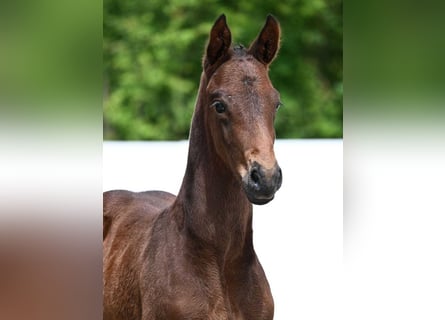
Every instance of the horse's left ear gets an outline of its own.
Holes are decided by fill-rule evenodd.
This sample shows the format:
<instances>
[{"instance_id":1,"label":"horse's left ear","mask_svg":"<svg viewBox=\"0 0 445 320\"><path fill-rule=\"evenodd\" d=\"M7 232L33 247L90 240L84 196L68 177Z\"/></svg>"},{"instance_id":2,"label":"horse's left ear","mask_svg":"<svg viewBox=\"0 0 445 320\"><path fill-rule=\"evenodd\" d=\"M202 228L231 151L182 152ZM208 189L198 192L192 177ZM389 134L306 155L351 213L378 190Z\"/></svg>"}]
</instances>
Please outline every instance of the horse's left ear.
<instances>
[{"instance_id":1,"label":"horse's left ear","mask_svg":"<svg viewBox=\"0 0 445 320\"><path fill-rule=\"evenodd\" d=\"M281 31L279 23L273 16L269 14L266 21L265 25L256 39L251 45L248 51L252 55L263 64L268 65L273 61L278 51L279 47L280 39L280 35Z\"/></svg>"}]
</instances>

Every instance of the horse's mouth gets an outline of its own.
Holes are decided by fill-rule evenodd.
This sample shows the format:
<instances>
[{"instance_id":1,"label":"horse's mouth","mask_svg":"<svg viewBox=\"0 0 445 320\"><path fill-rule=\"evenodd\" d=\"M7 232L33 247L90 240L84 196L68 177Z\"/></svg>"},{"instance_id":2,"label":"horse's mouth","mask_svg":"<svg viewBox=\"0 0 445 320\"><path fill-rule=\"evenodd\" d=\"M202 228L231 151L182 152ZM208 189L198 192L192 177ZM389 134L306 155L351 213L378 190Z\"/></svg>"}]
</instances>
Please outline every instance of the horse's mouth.
<instances>
[{"instance_id":1,"label":"horse's mouth","mask_svg":"<svg viewBox=\"0 0 445 320\"><path fill-rule=\"evenodd\" d=\"M258 198L246 192L247 197L250 202L256 205L263 205L268 203L274 199L274 195L271 196L267 198L266 197L262 197Z\"/></svg>"}]
</instances>

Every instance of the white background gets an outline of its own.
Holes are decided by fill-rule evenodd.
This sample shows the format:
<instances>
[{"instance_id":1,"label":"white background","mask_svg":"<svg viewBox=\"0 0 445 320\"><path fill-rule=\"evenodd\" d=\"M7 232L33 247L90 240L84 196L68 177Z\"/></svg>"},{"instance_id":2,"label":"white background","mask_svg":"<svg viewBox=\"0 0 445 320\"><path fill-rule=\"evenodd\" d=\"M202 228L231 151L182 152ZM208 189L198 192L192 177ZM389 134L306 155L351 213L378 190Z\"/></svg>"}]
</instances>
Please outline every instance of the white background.
<instances>
[{"instance_id":1,"label":"white background","mask_svg":"<svg viewBox=\"0 0 445 320\"><path fill-rule=\"evenodd\" d=\"M275 320L309 319L374 320L415 319L424 320L445 320L445 144L440 135L412 137L392 129L392 135L372 136L356 133L347 140L343 158L343 140L277 140L275 153L283 172L283 185L272 202L263 206L254 206L254 240L255 248L270 283L275 302ZM185 169L187 152L187 141L177 142L105 142L103 152L103 190L124 189L135 191L159 189L177 194ZM343 186L343 159L345 167ZM343 209L343 188L345 192Z\"/></svg>"},{"instance_id":2,"label":"white background","mask_svg":"<svg viewBox=\"0 0 445 320\"><path fill-rule=\"evenodd\" d=\"M277 140L275 148L276 156L283 172L283 183L274 200L263 206L254 206L254 243L257 254L269 280L275 302L275 319L331 319L332 314L338 312L340 307L338 303L342 260L343 189L342 182L343 177L342 140ZM185 169L188 146L188 141L179 142L105 142L103 152L103 190L124 189L135 191L152 190L163 190L177 194Z\"/></svg>"}]
</instances>

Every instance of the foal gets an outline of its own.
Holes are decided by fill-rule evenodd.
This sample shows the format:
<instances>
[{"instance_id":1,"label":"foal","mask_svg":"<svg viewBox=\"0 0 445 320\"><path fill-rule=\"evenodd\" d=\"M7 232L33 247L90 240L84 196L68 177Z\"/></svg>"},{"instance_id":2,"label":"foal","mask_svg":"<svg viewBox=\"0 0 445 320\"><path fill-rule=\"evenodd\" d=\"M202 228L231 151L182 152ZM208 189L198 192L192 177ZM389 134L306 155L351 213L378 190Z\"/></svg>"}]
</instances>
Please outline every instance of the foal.
<instances>
[{"instance_id":1,"label":"foal","mask_svg":"<svg viewBox=\"0 0 445 320\"><path fill-rule=\"evenodd\" d=\"M279 48L280 28L276 20L269 15L261 32L249 48L231 46L231 34L223 14L215 23L212 29L203 62L203 71L190 133L188 161L183 182L177 197L165 192L155 191L136 193L120 190L104 192L104 248L103 269L104 319L142 319L146 320L205 319L217 320L240 319L264 320L273 318L274 307L269 285L254 250L252 240L252 204L264 204L272 200L282 181L281 171L276 161L273 148L275 137L273 123L280 100L268 77L268 68Z\"/></svg>"}]
</instances>

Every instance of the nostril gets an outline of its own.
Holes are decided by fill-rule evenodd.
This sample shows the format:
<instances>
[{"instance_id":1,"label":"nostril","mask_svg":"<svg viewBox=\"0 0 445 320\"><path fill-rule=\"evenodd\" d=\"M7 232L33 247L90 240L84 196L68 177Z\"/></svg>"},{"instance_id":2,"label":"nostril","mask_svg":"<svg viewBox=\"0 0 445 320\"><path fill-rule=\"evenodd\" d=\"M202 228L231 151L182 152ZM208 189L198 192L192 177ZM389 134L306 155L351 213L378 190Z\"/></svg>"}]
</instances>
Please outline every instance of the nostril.
<instances>
[{"instance_id":1,"label":"nostril","mask_svg":"<svg viewBox=\"0 0 445 320\"><path fill-rule=\"evenodd\" d=\"M258 170L254 168L254 169L251 170L250 176L252 180L255 184L258 184L260 180L260 178Z\"/></svg>"}]
</instances>

